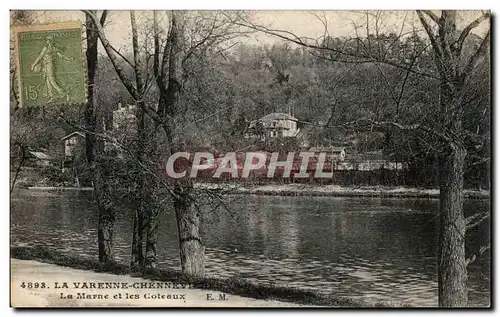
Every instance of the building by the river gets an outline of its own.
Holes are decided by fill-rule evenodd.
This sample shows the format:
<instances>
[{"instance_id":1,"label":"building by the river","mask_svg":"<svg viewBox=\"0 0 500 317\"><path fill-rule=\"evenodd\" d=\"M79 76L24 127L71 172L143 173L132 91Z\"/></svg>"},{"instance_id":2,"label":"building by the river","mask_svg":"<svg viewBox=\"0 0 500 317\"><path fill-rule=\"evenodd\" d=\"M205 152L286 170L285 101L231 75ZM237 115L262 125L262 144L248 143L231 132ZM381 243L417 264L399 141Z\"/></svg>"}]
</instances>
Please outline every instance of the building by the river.
<instances>
[{"instance_id":1,"label":"building by the river","mask_svg":"<svg viewBox=\"0 0 500 317\"><path fill-rule=\"evenodd\" d=\"M293 116L289 114L283 113L271 113L257 120L250 122L246 136L247 138L252 137L257 137L263 139L263 140L267 139L283 137L295 137L300 133L300 129L298 124L299 120Z\"/></svg>"},{"instance_id":2,"label":"building by the river","mask_svg":"<svg viewBox=\"0 0 500 317\"><path fill-rule=\"evenodd\" d=\"M84 155L85 147L85 134L81 132L75 131L61 138L64 145L64 159L62 165L62 171L64 172L74 168L76 163L80 161L85 161Z\"/></svg>"}]
</instances>

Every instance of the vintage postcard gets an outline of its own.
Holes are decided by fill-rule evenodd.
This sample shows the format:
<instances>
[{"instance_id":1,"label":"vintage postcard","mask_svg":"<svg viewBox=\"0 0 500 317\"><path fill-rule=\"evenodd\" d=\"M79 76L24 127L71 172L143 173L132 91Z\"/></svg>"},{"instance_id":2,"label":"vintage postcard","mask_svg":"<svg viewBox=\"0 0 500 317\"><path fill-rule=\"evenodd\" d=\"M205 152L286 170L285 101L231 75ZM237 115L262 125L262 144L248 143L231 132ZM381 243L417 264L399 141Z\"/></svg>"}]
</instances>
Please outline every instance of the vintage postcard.
<instances>
[{"instance_id":1,"label":"vintage postcard","mask_svg":"<svg viewBox=\"0 0 500 317\"><path fill-rule=\"evenodd\" d=\"M491 81L490 10L343 11L143 11L123 10L39 11L11 10L10 80L10 274L11 306L15 308L93 307L317 307L384 308L411 307L491 307Z\"/></svg>"}]
</instances>

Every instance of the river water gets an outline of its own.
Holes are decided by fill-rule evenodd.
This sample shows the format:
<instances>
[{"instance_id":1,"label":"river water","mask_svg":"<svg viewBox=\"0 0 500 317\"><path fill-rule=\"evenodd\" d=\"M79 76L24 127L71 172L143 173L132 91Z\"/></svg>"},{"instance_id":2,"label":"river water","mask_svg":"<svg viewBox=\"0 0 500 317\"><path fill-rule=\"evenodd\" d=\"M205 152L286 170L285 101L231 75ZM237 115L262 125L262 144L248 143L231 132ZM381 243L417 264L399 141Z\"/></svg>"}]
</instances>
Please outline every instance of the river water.
<instances>
[{"instance_id":1,"label":"river water","mask_svg":"<svg viewBox=\"0 0 500 317\"><path fill-rule=\"evenodd\" d=\"M203 238L206 246L206 273L214 276L243 278L259 283L285 285L371 301L420 306L437 306L437 277L436 256L438 199L389 199L349 197L279 197L242 195L234 198L231 212L221 210L204 212ZM11 198L11 245L44 245L66 252L93 257L97 256L97 211L91 192L56 192L17 190ZM490 301L490 257L484 255L469 266L469 301L471 306L488 306ZM176 223L172 212L165 212L161 217L158 251L160 267L180 268ZM133 209L132 205L121 204L115 227L115 258L125 263L129 262ZM486 222L467 236L468 254L490 241L490 224ZM488 200L467 200L464 207L467 214L491 208Z\"/></svg>"}]
</instances>

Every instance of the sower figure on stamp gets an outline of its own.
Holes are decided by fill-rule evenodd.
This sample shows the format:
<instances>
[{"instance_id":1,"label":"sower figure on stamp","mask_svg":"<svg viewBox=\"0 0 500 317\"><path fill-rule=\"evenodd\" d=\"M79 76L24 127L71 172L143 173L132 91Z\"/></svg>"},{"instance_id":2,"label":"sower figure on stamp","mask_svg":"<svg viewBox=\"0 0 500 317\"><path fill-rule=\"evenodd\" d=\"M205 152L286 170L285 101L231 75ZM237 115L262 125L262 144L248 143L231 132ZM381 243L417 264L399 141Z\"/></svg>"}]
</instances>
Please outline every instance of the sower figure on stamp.
<instances>
[{"instance_id":1,"label":"sower figure on stamp","mask_svg":"<svg viewBox=\"0 0 500 317\"><path fill-rule=\"evenodd\" d=\"M42 73L45 91L44 96L49 99L48 102L52 102L56 99L60 99L64 98L69 102L69 94L58 82L55 73L54 64L54 60L56 56L65 60L70 61L75 59L72 57L68 57L62 54L62 48L55 44L52 36L48 36L46 39L46 45L42 49L38 56L31 66L31 71L38 73Z\"/></svg>"}]
</instances>

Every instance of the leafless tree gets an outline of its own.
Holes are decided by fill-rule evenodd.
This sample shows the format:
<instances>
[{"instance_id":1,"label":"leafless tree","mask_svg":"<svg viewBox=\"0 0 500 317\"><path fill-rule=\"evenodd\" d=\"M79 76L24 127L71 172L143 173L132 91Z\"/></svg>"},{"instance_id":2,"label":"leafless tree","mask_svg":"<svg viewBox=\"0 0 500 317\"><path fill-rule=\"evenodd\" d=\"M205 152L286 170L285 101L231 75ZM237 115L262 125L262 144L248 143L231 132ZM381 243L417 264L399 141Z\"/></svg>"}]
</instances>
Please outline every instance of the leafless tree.
<instances>
[{"instance_id":1,"label":"leafless tree","mask_svg":"<svg viewBox=\"0 0 500 317\"><path fill-rule=\"evenodd\" d=\"M422 27L409 31L414 33L424 31L429 41L422 52L417 53L409 60L399 60L390 57L390 49L396 49L390 44L384 46L378 29L380 15L370 12L366 12L365 37L358 36L345 39L343 47L324 45L324 37L319 39L304 38L286 30L278 30L246 21L237 23L310 49L313 54L325 53L331 61L348 63L385 65L399 69L425 80L432 80L439 86L438 109L429 108L427 112L433 114L433 118L409 124L397 112L393 120L377 120L373 118L361 118L343 125L390 127L412 133L423 133L436 139L439 145L436 149L439 159L440 183L440 218L438 268L439 284L439 306L444 307L462 307L467 305L467 265L474 257L466 260L465 249L466 230L486 217L477 215L465 220L463 209L463 182L465 159L467 155L466 142L476 142L480 146L489 141L484 137L464 128L463 123L464 110L470 105L465 97L472 75L485 58L489 58L490 34L489 29L472 55L466 52L464 44L471 31L490 18L490 12L479 12L479 16L470 22L461 30L457 28L457 11L444 10L440 12L418 10L416 13ZM434 63L434 68L422 69L416 67L418 60L424 51L430 52ZM393 97L400 109L401 93ZM375 20L375 33L370 27L370 19ZM405 35L403 26L396 39ZM355 31L362 25L354 23ZM481 248L480 253L487 250L488 246ZM327 30L326 19L322 20Z\"/></svg>"},{"instance_id":2,"label":"leafless tree","mask_svg":"<svg viewBox=\"0 0 500 317\"><path fill-rule=\"evenodd\" d=\"M137 128L138 150L134 158L140 168L136 177L137 187L137 210L134 228L132 267L144 263L144 267L154 267L156 263L156 248L158 228L158 208L152 208L147 204L152 186L147 180L146 175L156 174L152 170L159 157L182 149L183 143L176 131L176 116L181 107L179 101L183 83L188 75L185 69L185 63L195 54L204 54L211 50L220 53L223 48L221 44L229 41L242 34L229 18L217 12L190 13L179 11L168 12L168 32L160 29L158 12L153 12L153 36L154 46L152 72L158 91L158 102L150 105L144 101L145 97L146 82L150 83L149 66L145 66L147 75L143 75L144 69L141 65L141 56L138 41L138 34L135 14L131 12L132 42L134 61L130 62L109 43L102 25L94 12L85 11L88 17L93 21L102 44L118 76L129 93L134 99L138 109L138 124ZM197 192L193 187L192 181L172 181L162 182L172 197L178 225L182 272L190 276L204 276L204 247L200 232L200 210L196 203ZM133 67L135 76L135 82L127 77L122 66L124 62ZM146 243L145 257L142 249L144 229L146 233ZM148 162L153 164L146 164L145 150L149 158ZM152 122L152 126L148 127L146 118ZM164 152L159 151L160 145ZM148 128L153 132L148 134ZM146 60L150 60L148 54Z\"/></svg>"},{"instance_id":3,"label":"leafless tree","mask_svg":"<svg viewBox=\"0 0 500 317\"><path fill-rule=\"evenodd\" d=\"M86 153L87 161L90 167L96 200L98 208L98 239L99 261L104 262L112 260L114 228L116 209L111 198L109 179L109 168L104 161L104 139L96 136L103 133L102 129L103 117L99 112L98 106L95 101L95 77L98 64L98 34L95 23L87 14L86 23L86 33L87 49L86 54L88 70L88 100L85 109L86 133ZM103 11L98 22L100 25L104 25L107 17L107 11ZM97 11L91 11L92 15L97 15Z\"/></svg>"}]
</instances>

